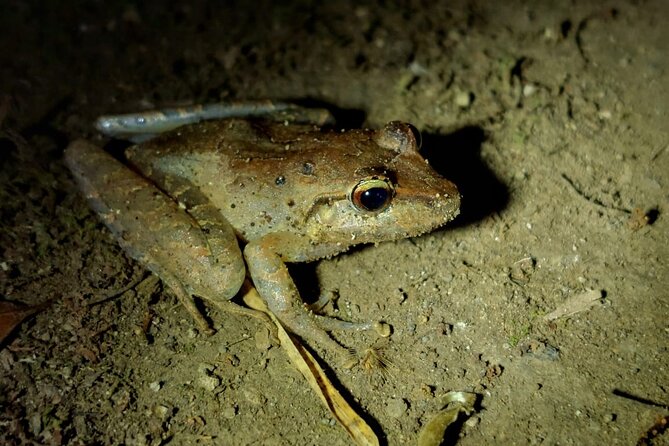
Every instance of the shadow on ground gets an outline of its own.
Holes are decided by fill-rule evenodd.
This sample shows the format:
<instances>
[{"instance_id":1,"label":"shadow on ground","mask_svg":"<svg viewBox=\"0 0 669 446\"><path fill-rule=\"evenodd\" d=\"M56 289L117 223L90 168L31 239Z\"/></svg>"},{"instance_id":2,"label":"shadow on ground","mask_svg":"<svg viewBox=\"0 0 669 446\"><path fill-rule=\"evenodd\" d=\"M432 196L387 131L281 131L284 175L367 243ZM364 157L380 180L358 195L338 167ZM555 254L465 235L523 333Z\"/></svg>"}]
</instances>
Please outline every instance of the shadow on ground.
<instances>
[{"instance_id":1,"label":"shadow on ground","mask_svg":"<svg viewBox=\"0 0 669 446\"><path fill-rule=\"evenodd\" d=\"M509 200L508 189L480 157L481 147L487 138L483 128L476 126L468 126L446 135L427 133L422 133L422 153L436 171L457 185L462 197L460 215L452 224L456 226L465 226L481 220L491 214L499 212L505 208Z\"/></svg>"}]
</instances>

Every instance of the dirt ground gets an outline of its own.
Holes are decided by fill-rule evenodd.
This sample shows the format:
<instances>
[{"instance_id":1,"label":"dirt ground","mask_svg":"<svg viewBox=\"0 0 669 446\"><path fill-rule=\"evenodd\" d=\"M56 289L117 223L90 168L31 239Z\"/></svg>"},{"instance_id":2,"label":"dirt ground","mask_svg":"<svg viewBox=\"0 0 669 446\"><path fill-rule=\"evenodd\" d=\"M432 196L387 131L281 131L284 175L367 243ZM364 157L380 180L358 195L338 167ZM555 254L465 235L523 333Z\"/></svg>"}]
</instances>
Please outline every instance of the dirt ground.
<instances>
[{"instance_id":1,"label":"dirt ground","mask_svg":"<svg viewBox=\"0 0 669 446\"><path fill-rule=\"evenodd\" d=\"M324 290L340 296L327 310L349 320L383 319L393 326L393 336L377 345L391 365L385 373L327 363L332 377L387 445L415 444L419 430L442 408L441 395L455 389L477 393L478 409L447 438L448 444L471 445L503 444L600 445L669 444L669 433L650 429L669 414L669 220L669 4L668 0L452 2L270 2L134 2L72 1L68 3L4 0L0 17L0 249L0 299L32 305L50 303L6 338L0 351L0 444L251 445L350 445L350 441L279 347L269 345L265 328L256 321L208 309L218 333L204 337L168 288L125 255L86 204L61 160L68 142L81 136L104 143L91 124L98 115L183 104L259 98L305 100L339 108L342 125L380 126L392 119L408 120L423 132L423 153L436 169L459 186L464 198L459 218L444 228L422 237L357 248L337 257L292 269L306 299ZM362 350L375 340L368 334L336 333L339 343Z\"/></svg>"}]
</instances>

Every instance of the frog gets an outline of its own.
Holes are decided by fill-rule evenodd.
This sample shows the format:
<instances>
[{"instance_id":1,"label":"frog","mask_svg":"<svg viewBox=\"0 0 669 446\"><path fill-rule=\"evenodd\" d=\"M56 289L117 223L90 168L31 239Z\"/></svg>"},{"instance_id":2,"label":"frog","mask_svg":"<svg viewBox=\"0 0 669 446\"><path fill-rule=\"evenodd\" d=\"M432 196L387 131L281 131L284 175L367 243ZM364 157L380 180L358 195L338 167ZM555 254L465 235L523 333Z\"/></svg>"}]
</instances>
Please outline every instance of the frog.
<instances>
[{"instance_id":1,"label":"frog","mask_svg":"<svg viewBox=\"0 0 669 446\"><path fill-rule=\"evenodd\" d=\"M137 123L141 127L159 117L162 122L150 138L128 147L121 160L85 138L72 141L64 152L64 160L89 203L126 253L158 276L177 297L204 332L214 332L196 304L197 299L223 309L252 315L254 311L232 301L249 279L271 311L289 332L316 348L347 356L349 351L329 335L336 329L373 330L389 334L381 321L352 322L320 315L306 307L286 264L313 262L343 253L353 246L415 237L445 225L458 215L461 198L456 185L436 172L420 154L418 134L411 124L395 120L378 129L338 129L328 124L332 115L307 113L307 120L268 117L266 112L249 115L247 106L242 113L214 117L198 115L186 122L169 118L185 114L177 110L105 117L98 120L98 128L116 137ZM290 105L279 112L301 110Z\"/></svg>"}]
</instances>

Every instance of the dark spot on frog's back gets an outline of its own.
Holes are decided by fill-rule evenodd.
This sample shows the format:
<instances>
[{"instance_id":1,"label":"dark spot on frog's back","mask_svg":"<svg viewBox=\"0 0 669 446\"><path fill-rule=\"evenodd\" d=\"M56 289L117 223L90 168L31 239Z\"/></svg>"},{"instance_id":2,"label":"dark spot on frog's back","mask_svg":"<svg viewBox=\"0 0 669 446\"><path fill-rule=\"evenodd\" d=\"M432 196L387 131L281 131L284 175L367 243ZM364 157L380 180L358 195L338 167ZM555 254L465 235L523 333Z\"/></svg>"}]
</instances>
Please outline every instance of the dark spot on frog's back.
<instances>
[{"instance_id":1,"label":"dark spot on frog's back","mask_svg":"<svg viewBox=\"0 0 669 446\"><path fill-rule=\"evenodd\" d=\"M314 173L315 167L313 163L309 162L304 162L301 168L301 173L305 175L313 175Z\"/></svg>"}]
</instances>

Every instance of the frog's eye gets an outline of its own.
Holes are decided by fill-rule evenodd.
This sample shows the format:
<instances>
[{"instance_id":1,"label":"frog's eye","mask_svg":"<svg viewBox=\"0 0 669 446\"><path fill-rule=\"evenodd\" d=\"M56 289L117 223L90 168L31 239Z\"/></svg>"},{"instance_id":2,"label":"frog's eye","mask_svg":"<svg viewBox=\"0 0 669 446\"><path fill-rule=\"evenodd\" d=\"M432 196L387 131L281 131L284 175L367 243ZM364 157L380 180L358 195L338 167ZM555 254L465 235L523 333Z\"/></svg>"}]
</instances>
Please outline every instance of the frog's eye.
<instances>
[{"instance_id":1,"label":"frog's eye","mask_svg":"<svg viewBox=\"0 0 669 446\"><path fill-rule=\"evenodd\" d=\"M366 212L380 212L388 207L394 194L394 190L389 180L385 177L375 176L360 181L352 190L349 199L356 209Z\"/></svg>"}]
</instances>

